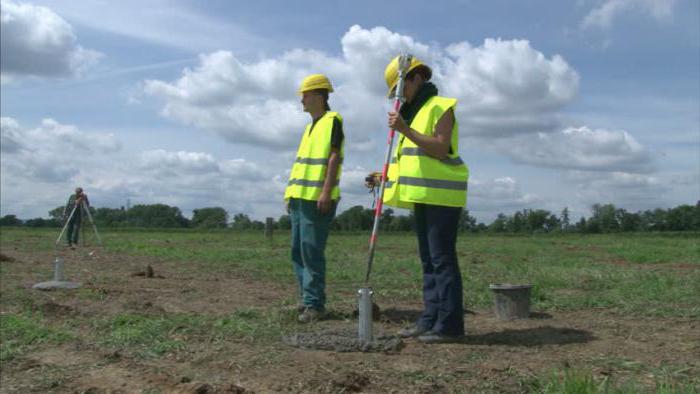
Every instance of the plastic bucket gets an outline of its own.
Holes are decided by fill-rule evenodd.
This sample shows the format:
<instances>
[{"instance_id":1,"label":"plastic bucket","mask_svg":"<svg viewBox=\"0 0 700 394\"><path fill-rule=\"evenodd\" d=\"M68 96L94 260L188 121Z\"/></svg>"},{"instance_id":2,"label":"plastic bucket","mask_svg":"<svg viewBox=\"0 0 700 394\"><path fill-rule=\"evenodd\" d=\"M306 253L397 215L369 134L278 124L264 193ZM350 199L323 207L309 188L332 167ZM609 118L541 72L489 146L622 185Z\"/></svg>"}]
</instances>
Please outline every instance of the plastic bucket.
<instances>
[{"instance_id":1,"label":"plastic bucket","mask_svg":"<svg viewBox=\"0 0 700 394\"><path fill-rule=\"evenodd\" d=\"M507 320L528 318L530 314L530 296L531 284L509 284L494 284L488 285L494 295L494 310L497 317L502 320Z\"/></svg>"}]
</instances>

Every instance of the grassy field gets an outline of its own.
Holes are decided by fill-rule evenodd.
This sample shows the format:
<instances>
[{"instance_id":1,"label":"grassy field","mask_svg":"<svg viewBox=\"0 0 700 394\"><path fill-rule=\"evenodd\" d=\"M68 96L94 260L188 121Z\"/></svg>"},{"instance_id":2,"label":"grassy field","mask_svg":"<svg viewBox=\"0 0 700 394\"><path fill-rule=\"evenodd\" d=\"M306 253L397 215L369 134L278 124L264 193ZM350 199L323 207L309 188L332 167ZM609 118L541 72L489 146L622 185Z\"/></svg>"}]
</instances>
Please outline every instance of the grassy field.
<instances>
[{"instance_id":1,"label":"grassy field","mask_svg":"<svg viewBox=\"0 0 700 394\"><path fill-rule=\"evenodd\" d=\"M279 337L296 331L356 326L352 313L367 257L367 234L332 233L327 250L329 307L333 319L310 326L297 325L292 307L296 303L289 259L289 234L277 232L271 242L260 234L225 231L180 231L102 230L104 248L89 246L77 251L53 249L56 230L1 228L0 358L3 382L0 391L73 392L77 389L121 388L125 392L195 392L207 384L213 391L237 390L305 392L577 392L640 392L697 393L700 382L700 251L697 234L546 235L524 236L460 235L457 248L464 280L468 345L439 345L440 352L411 342L397 355L336 354L287 348ZM414 236L404 234L381 234L371 277L376 301L389 314L377 327L391 332L420 312L421 278ZM501 323L492 317L489 283L533 283L532 308L543 318ZM43 293L31 289L30 284L51 279L51 261L57 254L65 257L69 275L85 285L76 291ZM148 264L165 277L159 281L133 275ZM306 363L329 370L298 372L292 365ZM71 353L74 360L57 362L57 353ZM221 359L235 360L220 366ZM226 373L238 378L226 381Z\"/></svg>"}]
</instances>

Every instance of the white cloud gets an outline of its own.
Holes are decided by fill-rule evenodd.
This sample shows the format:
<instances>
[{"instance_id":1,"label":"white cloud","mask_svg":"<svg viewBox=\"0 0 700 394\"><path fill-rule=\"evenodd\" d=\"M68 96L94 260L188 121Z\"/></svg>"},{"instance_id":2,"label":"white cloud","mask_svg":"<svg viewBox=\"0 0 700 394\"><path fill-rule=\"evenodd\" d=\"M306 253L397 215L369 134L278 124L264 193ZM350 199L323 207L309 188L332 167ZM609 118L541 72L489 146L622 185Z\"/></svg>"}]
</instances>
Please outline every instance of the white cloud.
<instances>
[{"instance_id":1,"label":"white cloud","mask_svg":"<svg viewBox=\"0 0 700 394\"><path fill-rule=\"evenodd\" d=\"M232 214L242 212L258 218L276 211L276 216L282 213L282 194L287 178L275 169L242 158L220 159L206 152L155 150L123 152L119 141L112 135L83 131L72 125L65 125L47 118L35 129L24 128L13 118L1 117L3 151L0 161L2 176L2 212L17 214L22 217L46 216L48 210L63 203L72 189L80 184L90 196L93 204L100 207L116 207L125 205L127 198L134 204L163 203L180 207L186 215L193 209L209 206L222 206Z\"/></svg>"},{"instance_id":2,"label":"white cloud","mask_svg":"<svg viewBox=\"0 0 700 394\"><path fill-rule=\"evenodd\" d=\"M584 206L590 206L596 203L612 203L632 211L654 208L667 205L664 200L666 194L671 190L669 184L662 181L658 176L643 174L636 174L624 172L610 172L606 173L586 171L571 171L566 174L566 180L576 187L576 199Z\"/></svg>"},{"instance_id":3,"label":"white cloud","mask_svg":"<svg viewBox=\"0 0 700 394\"><path fill-rule=\"evenodd\" d=\"M39 127L32 129L23 128L16 120L3 116L0 120L0 133L3 153L2 157L3 167L19 171L18 175L47 182L59 182L71 178L80 172L81 166L86 165L90 159L100 155L113 153L121 150L121 143L111 134L84 132L71 125L64 125L50 118L44 119Z\"/></svg>"},{"instance_id":4,"label":"white cloud","mask_svg":"<svg viewBox=\"0 0 700 394\"><path fill-rule=\"evenodd\" d=\"M341 39L342 55L335 56L312 50L295 49L279 56L244 64L232 52L220 51L201 56L199 65L193 69L185 69L179 79L172 82L149 80L144 82L144 93L163 102L162 115L178 122L216 133L231 142L291 150L295 148L299 132L309 117L302 112L295 91L302 78L311 73L321 72L329 75L337 91L331 97L331 105L344 115L348 139L348 149L365 150L376 144L385 127L385 114L388 103L383 75L384 67L396 53L410 51L433 67L436 84L443 89L443 94L456 97L461 101L457 112L463 135L487 135L492 137L551 130L559 126L557 111L572 99L578 89L578 75L558 54L549 59L522 40L486 40L479 48L463 42L444 47L426 45L382 27L367 30L353 25Z\"/></svg>"},{"instance_id":5,"label":"white cloud","mask_svg":"<svg viewBox=\"0 0 700 394\"><path fill-rule=\"evenodd\" d=\"M70 24L50 9L42 6L3 0L1 4L0 29L0 45L1 49L0 66L3 82L11 81L19 77L29 76L55 78L70 77L77 75L85 69L96 63L102 55L96 51L84 48L77 44L77 39Z\"/></svg>"},{"instance_id":6,"label":"white cloud","mask_svg":"<svg viewBox=\"0 0 700 394\"><path fill-rule=\"evenodd\" d=\"M488 212L518 210L541 205L544 201L543 197L530 193L524 193L515 179L511 177L507 176L484 180L474 178L469 180L469 187L467 207L470 211L479 212Z\"/></svg>"},{"instance_id":7,"label":"white cloud","mask_svg":"<svg viewBox=\"0 0 700 394\"><path fill-rule=\"evenodd\" d=\"M190 174L204 174L219 171L219 166L214 157L209 154L200 152L188 152L184 151L170 152L161 149L142 152L141 157L140 166L142 169L177 174L185 173Z\"/></svg>"},{"instance_id":8,"label":"white cloud","mask_svg":"<svg viewBox=\"0 0 700 394\"><path fill-rule=\"evenodd\" d=\"M515 162L554 168L604 171L623 171L639 173L647 173L653 170L652 158L648 150L626 131L613 131L602 129L591 129L583 125L582 127L571 127L555 133L540 133L505 141L500 146L502 151L511 157Z\"/></svg>"},{"instance_id":9,"label":"white cloud","mask_svg":"<svg viewBox=\"0 0 700 394\"><path fill-rule=\"evenodd\" d=\"M673 10L676 0L605 0L602 4L589 12L585 17L581 23L581 27L585 29L597 28L606 29L610 28L613 24L615 19L621 15L628 13L642 13L650 16L657 20L667 20L671 18L673 14Z\"/></svg>"},{"instance_id":10,"label":"white cloud","mask_svg":"<svg viewBox=\"0 0 700 394\"><path fill-rule=\"evenodd\" d=\"M7 117L0 117L0 151L7 154L18 152L22 148L21 135L21 130L18 123L14 119Z\"/></svg>"},{"instance_id":11,"label":"white cloud","mask_svg":"<svg viewBox=\"0 0 700 394\"><path fill-rule=\"evenodd\" d=\"M198 6L192 7L181 1L165 0L152 0L145 2L136 0L106 1L101 0L85 1L41 0L76 25L84 26L145 42L197 53L223 48L231 48L253 52L271 46L285 38L274 40L256 35L221 16L203 15Z\"/></svg>"}]
</instances>

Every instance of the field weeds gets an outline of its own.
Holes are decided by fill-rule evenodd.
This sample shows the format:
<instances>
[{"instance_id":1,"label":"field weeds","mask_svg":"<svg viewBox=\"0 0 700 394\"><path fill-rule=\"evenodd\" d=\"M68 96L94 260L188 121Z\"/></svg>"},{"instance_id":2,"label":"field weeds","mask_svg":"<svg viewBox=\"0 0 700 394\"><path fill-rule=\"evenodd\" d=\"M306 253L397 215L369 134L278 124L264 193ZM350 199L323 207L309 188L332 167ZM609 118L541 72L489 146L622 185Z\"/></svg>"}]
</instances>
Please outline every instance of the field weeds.
<instances>
[{"instance_id":1,"label":"field weeds","mask_svg":"<svg viewBox=\"0 0 700 394\"><path fill-rule=\"evenodd\" d=\"M460 235L458 249L464 282L469 342L466 346L429 348L411 343L397 355L338 354L290 349L280 344L280 337L293 332L356 325L352 312L366 257L366 234L332 234L327 248L330 320L307 326L297 325L287 234L276 234L271 242L258 233L173 231L103 231L105 248L88 246L69 255L67 269L85 285L74 292L38 292L30 289L31 284L51 278L51 257L66 250L52 251L54 231L2 228L0 248L7 260L0 262L0 358L3 381L0 391L71 392L80 389L119 387L128 392L194 392L202 381L221 391L235 383L256 391L346 392L350 391L439 392L479 391L484 392L609 393L698 393L699 376L700 326L700 255L695 237L648 234L508 236ZM376 302L387 312L378 329L393 330L411 321L420 309L420 273L414 237L402 234L383 234L378 247L372 279ZM488 283L533 283L533 320L498 322L490 314L492 300ZM164 279L137 278L132 274L151 264ZM298 372L299 363L309 370ZM232 384L225 376L237 376Z\"/></svg>"}]
</instances>

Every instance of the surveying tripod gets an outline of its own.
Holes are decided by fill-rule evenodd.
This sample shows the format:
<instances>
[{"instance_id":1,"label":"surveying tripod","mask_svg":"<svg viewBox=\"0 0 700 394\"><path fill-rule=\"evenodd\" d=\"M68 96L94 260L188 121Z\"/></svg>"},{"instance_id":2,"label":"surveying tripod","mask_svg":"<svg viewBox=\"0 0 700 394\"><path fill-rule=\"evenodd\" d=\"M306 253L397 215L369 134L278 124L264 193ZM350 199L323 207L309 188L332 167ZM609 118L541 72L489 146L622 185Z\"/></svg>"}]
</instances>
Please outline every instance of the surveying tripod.
<instances>
[{"instance_id":1,"label":"surveying tripod","mask_svg":"<svg viewBox=\"0 0 700 394\"><path fill-rule=\"evenodd\" d=\"M102 242L100 237L96 226L91 215L89 208L83 199L80 202L75 204L58 237L55 244L57 248L60 242L63 235L71 221L77 210L80 209L81 215L81 222L80 227L75 230L80 231L83 227L82 218L87 217L94 231L99 246L102 246ZM85 239L83 231L80 243L84 246Z\"/></svg>"}]
</instances>

